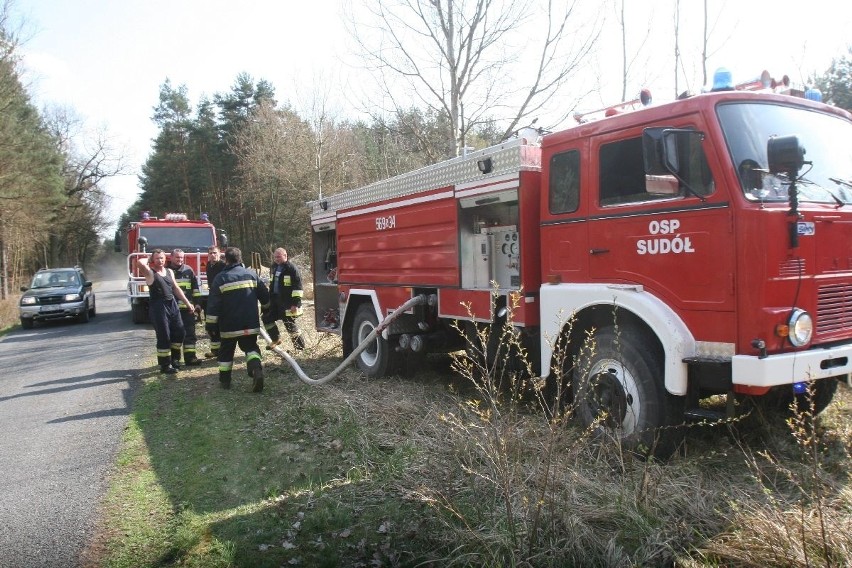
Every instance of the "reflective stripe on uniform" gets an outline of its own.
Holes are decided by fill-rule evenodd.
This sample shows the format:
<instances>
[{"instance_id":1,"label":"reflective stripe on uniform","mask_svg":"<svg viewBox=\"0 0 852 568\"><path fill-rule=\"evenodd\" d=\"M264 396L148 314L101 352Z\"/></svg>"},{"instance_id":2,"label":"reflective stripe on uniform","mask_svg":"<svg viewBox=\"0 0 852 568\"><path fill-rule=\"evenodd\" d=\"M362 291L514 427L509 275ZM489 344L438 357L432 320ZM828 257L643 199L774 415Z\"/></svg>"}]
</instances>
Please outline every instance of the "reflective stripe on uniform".
<instances>
[{"instance_id":1,"label":"reflective stripe on uniform","mask_svg":"<svg viewBox=\"0 0 852 568\"><path fill-rule=\"evenodd\" d=\"M260 333L260 328L254 328L252 329L248 329L233 331L221 331L220 334L221 338L233 338L245 336L250 335L256 335Z\"/></svg>"},{"instance_id":2,"label":"reflective stripe on uniform","mask_svg":"<svg viewBox=\"0 0 852 568\"><path fill-rule=\"evenodd\" d=\"M242 280L223 284L219 288L222 293L229 292L242 289L251 288L256 288L256 281L252 280Z\"/></svg>"}]
</instances>

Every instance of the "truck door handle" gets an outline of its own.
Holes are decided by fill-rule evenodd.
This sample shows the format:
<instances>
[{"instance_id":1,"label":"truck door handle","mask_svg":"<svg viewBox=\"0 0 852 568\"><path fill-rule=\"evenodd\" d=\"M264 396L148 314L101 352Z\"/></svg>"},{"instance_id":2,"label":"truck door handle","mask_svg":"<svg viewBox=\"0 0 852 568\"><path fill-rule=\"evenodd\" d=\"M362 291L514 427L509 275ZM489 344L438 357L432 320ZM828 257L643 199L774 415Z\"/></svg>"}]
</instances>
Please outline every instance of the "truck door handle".
<instances>
[{"instance_id":1,"label":"truck door handle","mask_svg":"<svg viewBox=\"0 0 852 568\"><path fill-rule=\"evenodd\" d=\"M607 253L609 252L609 249L603 248L594 248L590 249L590 254L595 255Z\"/></svg>"}]
</instances>

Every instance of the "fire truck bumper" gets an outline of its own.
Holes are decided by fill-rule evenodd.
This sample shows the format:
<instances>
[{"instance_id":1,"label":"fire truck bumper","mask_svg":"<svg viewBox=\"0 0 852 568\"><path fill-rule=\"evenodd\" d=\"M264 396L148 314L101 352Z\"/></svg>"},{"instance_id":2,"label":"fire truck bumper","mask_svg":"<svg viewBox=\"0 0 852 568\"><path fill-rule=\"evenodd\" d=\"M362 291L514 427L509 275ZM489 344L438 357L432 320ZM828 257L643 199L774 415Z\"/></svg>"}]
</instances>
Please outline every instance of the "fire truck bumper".
<instances>
[{"instance_id":1,"label":"fire truck bumper","mask_svg":"<svg viewBox=\"0 0 852 568\"><path fill-rule=\"evenodd\" d=\"M852 370L852 343L825 348L815 348L810 350L792 353L769 355L763 359L756 356L735 355L732 359L732 384L767 387L831 377L846 376L847 381Z\"/></svg>"}]
</instances>

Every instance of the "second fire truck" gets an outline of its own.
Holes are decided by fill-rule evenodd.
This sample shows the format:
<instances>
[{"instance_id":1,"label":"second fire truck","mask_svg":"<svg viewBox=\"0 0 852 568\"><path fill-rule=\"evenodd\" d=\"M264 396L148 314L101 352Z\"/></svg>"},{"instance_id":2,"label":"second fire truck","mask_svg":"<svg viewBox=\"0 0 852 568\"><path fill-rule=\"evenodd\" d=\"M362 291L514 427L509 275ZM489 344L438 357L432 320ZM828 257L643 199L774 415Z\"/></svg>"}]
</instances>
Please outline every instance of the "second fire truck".
<instances>
[{"instance_id":1,"label":"second fire truck","mask_svg":"<svg viewBox=\"0 0 852 568\"><path fill-rule=\"evenodd\" d=\"M206 275L208 248L212 246L227 246L227 236L221 231L217 232L207 215L203 214L200 219L190 220L185 213L169 213L160 218L151 215L147 212L143 212L139 220L131 222L125 230L120 230L116 233L115 251L127 253L127 266L128 274L127 297L131 307L133 323L144 323L149 321L148 314L149 293L145 278L139 274L135 263L137 258L148 255L154 249L163 249L168 256L176 247L185 251L185 263L192 267L199 281L199 288L204 298L208 295Z\"/></svg>"}]
</instances>

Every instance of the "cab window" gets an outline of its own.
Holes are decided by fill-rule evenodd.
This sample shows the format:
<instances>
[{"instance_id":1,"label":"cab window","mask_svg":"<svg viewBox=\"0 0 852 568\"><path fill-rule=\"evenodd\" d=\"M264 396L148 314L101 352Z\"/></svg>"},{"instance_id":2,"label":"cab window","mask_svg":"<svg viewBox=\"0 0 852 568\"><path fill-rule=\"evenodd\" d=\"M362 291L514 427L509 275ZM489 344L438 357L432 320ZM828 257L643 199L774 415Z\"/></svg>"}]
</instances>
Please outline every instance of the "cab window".
<instances>
[{"instance_id":1,"label":"cab window","mask_svg":"<svg viewBox=\"0 0 852 568\"><path fill-rule=\"evenodd\" d=\"M706 196L713 192L713 180L699 137L694 136L685 138L686 142L678 147L679 177L672 174L656 175L646 174L643 157L642 137L633 138L602 145L600 149L600 182L599 193L601 206L609 206L682 197L686 195Z\"/></svg>"},{"instance_id":2,"label":"cab window","mask_svg":"<svg viewBox=\"0 0 852 568\"><path fill-rule=\"evenodd\" d=\"M579 203L580 173L580 165L579 152L575 150L556 154L550 159L549 199L549 213L556 214L573 212L577 210Z\"/></svg>"}]
</instances>

